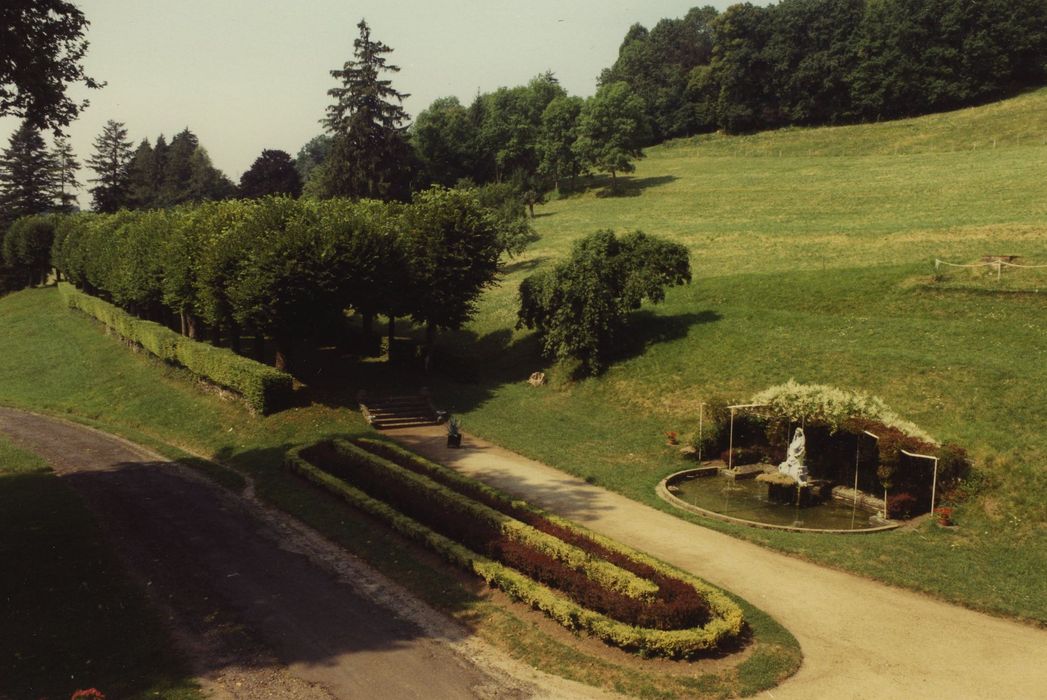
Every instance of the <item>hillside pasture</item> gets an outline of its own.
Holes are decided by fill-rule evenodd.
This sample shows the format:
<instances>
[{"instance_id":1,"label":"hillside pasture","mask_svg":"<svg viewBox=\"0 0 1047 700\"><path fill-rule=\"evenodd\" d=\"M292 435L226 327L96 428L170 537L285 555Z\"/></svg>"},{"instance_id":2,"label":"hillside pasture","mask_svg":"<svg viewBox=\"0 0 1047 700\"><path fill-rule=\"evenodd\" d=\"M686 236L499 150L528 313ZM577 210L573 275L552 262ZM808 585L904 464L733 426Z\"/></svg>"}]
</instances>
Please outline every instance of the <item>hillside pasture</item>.
<instances>
[{"instance_id":1,"label":"hillside pasture","mask_svg":"<svg viewBox=\"0 0 1047 700\"><path fill-rule=\"evenodd\" d=\"M894 534L841 542L826 537L770 534L706 523L792 552L983 608L1047 622L1047 588L1036 572L1047 566L1047 440L1041 428L1047 423L1047 295L1039 283L1044 270L1008 271L1006 284L955 284L956 275L935 275L934 259L969 263L987 255L1018 255L1025 264L1047 264L1047 145L1025 134L1047 133L1047 91L1040 90L1000 104L906 121L850 127L784 131L738 137L713 136L672 142L651 149L624 185L626 196L611 197L600 179L541 208L535 223L543 238L508 270L500 287L486 295L480 316L459 339L472 345L455 363L474 367L469 383L446 382L438 394L464 415L465 429L651 504L656 480L682 466L676 451L665 447L663 431L696 432L699 404L717 395L742 402L760 389L790 380L833 385L874 394L939 439L965 444L978 465L966 490L980 493L959 508L960 529L944 536L926 524ZM686 244L691 252L695 283L669 292L666 303L634 313L631 340L605 375L565 385L555 367L537 357L530 335L513 329L517 286L524 275L565 257L574 240L600 228L640 230ZM535 369L549 372L555 386L534 389L523 381ZM998 133L998 148L957 146L986 138ZM922 559L934 567L898 565Z\"/></svg>"}]
</instances>

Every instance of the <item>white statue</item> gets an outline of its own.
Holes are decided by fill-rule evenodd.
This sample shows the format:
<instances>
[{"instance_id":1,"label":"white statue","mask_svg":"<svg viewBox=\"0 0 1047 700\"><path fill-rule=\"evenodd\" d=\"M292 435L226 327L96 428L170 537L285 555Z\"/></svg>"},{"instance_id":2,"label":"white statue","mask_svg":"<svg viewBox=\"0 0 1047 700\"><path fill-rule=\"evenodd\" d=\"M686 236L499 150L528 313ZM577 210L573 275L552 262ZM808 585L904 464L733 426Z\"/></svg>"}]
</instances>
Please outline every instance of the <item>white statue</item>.
<instances>
[{"instance_id":1,"label":"white statue","mask_svg":"<svg viewBox=\"0 0 1047 700\"><path fill-rule=\"evenodd\" d=\"M786 461L780 464L778 468L780 472L792 477L799 485L805 485L807 481L808 473L804 460L806 452L805 445L805 437L802 427L797 427L792 440L788 448Z\"/></svg>"}]
</instances>

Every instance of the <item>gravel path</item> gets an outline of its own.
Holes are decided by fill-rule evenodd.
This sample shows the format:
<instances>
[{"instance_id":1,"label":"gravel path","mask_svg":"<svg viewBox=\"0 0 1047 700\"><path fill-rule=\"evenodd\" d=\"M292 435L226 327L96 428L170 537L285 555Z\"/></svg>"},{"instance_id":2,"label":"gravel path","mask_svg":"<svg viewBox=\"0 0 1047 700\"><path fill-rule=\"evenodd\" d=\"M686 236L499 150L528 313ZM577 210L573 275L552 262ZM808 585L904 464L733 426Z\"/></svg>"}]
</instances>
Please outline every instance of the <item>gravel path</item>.
<instances>
[{"instance_id":1,"label":"gravel path","mask_svg":"<svg viewBox=\"0 0 1047 700\"><path fill-rule=\"evenodd\" d=\"M206 690L218 698L465 698L594 697L601 693L523 667L478 641L374 571L290 517L261 505L249 492L239 497L143 448L80 425L0 407L0 433L47 460L62 478L80 493L99 518L118 552L171 622L176 638L188 653Z\"/></svg>"},{"instance_id":2,"label":"gravel path","mask_svg":"<svg viewBox=\"0 0 1047 700\"><path fill-rule=\"evenodd\" d=\"M806 658L798 674L762 697L785 698L911 698L1024 699L1047 698L1047 631L967 610L910 592L798 560L687 522L471 436L464 436L462 450L447 449L442 425L385 431L404 446L673 564L740 595L772 615L798 638Z\"/></svg>"}]
</instances>

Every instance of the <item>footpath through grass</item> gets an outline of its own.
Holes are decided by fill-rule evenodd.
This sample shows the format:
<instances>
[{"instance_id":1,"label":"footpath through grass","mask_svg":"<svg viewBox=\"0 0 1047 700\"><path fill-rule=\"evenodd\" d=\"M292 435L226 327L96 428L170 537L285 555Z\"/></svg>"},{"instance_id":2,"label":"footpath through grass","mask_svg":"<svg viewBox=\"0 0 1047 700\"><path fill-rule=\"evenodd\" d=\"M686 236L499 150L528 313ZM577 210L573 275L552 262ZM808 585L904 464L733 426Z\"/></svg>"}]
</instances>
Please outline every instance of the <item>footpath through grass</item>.
<instances>
[{"instance_id":1,"label":"footpath through grass","mask_svg":"<svg viewBox=\"0 0 1047 700\"><path fill-rule=\"evenodd\" d=\"M0 557L6 564L0 568L0 617L3 621L0 637L0 696L14 698L67 698L79 689L97 688L112 698L167 698L187 700L200 697L156 612L138 585L130 580L109 548L95 520L77 495L43 463L0 438Z\"/></svg>"},{"instance_id":2,"label":"footpath through grass","mask_svg":"<svg viewBox=\"0 0 1047 700\"><path fill-rule=\"evenodd\" d=\"M26 290L0 299L0 403L67 416L122 435L174 457L192 462L189 452L217 458L253 478L259 496L312 525L484 639L537 668L578 681L643 697L720 697L769 688L797 670L802 655L793 636L764 614L741 601L754 636L753 653L736 665L716 661L716 669L680 664L652 670L634 662L618 663L604 651L594 652L569 642L566 633L485 593L479 584L461 575L374 522L283 470L282 459L288 448L331 436L354 437L369 432L359 413L332 395L330 405L295 408L267 417L252 416L241 406L204 391L185 372L162 365L143 353L134 353L115 338L105 336L99 324L64 307L55 289ZM382 368L359 368L371 388L391 381ZM235 473L210 468L209 475L233 489L243 485ZM356 389L347 387L345 394L351 397Z\"/></svg>"}]
</instances>

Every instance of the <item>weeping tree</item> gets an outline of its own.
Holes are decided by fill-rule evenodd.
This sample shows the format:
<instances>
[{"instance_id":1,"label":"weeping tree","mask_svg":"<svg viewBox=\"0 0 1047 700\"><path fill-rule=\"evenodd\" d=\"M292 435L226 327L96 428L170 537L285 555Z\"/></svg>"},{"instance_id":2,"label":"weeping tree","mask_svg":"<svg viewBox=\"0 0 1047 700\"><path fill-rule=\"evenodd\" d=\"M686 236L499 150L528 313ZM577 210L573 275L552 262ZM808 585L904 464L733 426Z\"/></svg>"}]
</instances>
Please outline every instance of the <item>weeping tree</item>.
<instances>
[{"instance_id":1,"label":"weeping tree","mask_svg":"<svg viewBox=\"0 0 1047 700\"><path fill-rule=\"evenodd\" d=\"M520 302L517 326L537 330L543 354L558 361L576 363L578 374L589 375L601 372L626 329L629 312L639 308L645 300L657 303L664 300L666 287L687 283L692 279L687 248L637 231L619 238L611 231L603 229L575 243L570 257L553 268L536 272L522 281L519 292Z\"/></svg>"}]
</instances>

